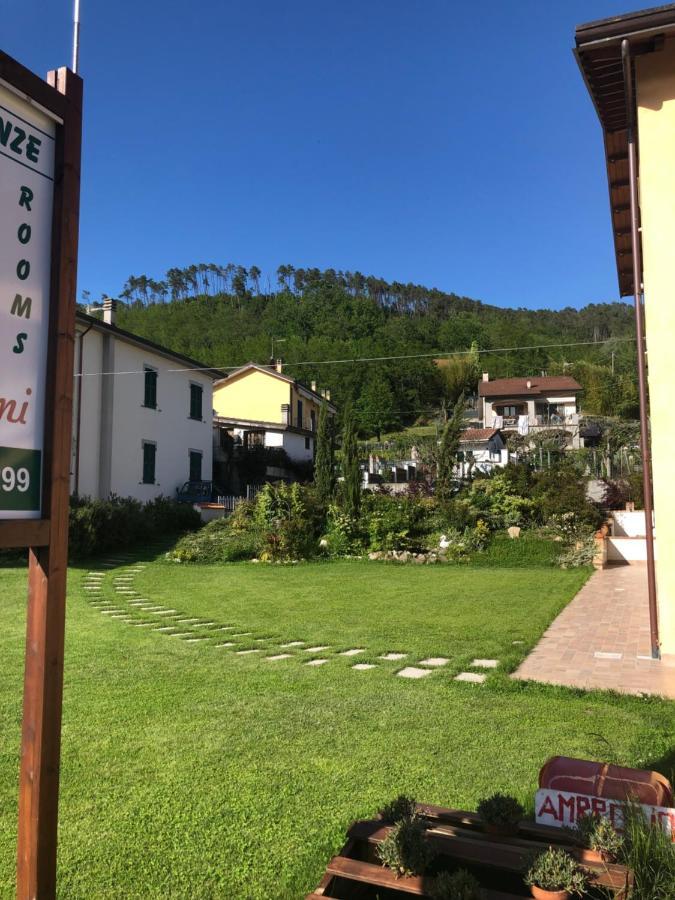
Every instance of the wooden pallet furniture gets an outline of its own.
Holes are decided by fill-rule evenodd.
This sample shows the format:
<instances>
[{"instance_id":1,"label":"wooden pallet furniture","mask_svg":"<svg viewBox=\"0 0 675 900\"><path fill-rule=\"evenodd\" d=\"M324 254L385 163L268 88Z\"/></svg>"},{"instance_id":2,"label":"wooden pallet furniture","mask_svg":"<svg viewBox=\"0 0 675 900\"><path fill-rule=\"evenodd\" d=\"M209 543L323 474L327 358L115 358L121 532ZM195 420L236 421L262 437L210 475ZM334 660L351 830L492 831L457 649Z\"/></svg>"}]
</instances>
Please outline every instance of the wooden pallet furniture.
<instances>
[{"instance_id":1,"label":"wooden pallet furniture","mask_svg":"<svg viewBox=\"0 0 675 900\"><path fill-rule=\"evenodd\" d=\"M376 851L378 845L392 829L380 819L357 821L349 829L346 843L339 855L333 857L319 886L307 899L334 898L341 900L401 900L412 897L428 898L438 871L465 868L474 874L483 887L485 900L513 900L530 896L530 890L523 884L522 874L527 868L532 855L551 846L565 848L593 875L593 885L586 896L607 896L607 890L618 900L626 897L632 880L629 870L620 864L604 864L594 852L574 846L571 836L559 829L526 821L522 822L516 835L502 838L486 834L477 815L473 813L422 804L418 804L418 811L429 823L427 838L437 852L428 872L421 876L399 877L379 863Z\"/></svg>"}]
</instances>

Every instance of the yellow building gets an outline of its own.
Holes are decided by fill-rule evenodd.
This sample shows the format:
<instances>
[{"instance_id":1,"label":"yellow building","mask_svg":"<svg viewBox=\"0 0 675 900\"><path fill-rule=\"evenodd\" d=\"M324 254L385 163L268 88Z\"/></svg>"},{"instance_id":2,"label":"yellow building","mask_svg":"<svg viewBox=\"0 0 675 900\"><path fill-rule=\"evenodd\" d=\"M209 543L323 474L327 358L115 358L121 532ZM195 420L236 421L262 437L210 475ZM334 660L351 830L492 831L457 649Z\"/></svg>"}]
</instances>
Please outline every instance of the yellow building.
<instances>
[{"instance_id":1,"label":"yellow building","mask_svg":"<svg viewBox=\"0 0 675 900\"><path fill-rule=\"evenodd\" d=\"M644 296L645 337L648 378L655 531L659 538L656 564L656 596L658 635L662 654L675 654L675 471L673 467L675 440L675 417L671 408L675 333L675 4L671 4L580 26L576 32L577 58L603 129L620 295L637 295L638 305Z\"/></svg>"},{"instance_id":2,"label":"yellow building","mask_svg":"<svg viewBox=\"0 0 675 900\"><path fill-rule=\"evenodd\" d=\"M330 400L330 391L318 393L315 382L309 387L283 373L280 360L276 365L268 367L250 363L214 384L213 397L215 446L214 458L217 462L230 442L245 452L253 446L282 449L293 464L312 463L315 451L315 440L321 406L326 403L329 414L334 415L337 410Z\"/></svg>"}]
</instances>

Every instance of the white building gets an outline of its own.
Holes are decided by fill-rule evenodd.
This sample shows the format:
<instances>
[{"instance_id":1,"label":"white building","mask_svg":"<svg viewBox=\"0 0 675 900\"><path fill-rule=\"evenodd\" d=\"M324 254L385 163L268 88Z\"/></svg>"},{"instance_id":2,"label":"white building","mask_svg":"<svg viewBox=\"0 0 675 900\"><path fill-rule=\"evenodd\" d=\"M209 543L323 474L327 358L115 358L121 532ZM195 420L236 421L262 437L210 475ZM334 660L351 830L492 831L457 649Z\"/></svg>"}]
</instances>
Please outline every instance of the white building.
<instances>
[{"instance_id":1,"label":"white building","mask_svg":"<svg viewBox=\"0 0 675 900\"><path fill-rule=\"evenodd\" d=\"M498 467L505 467L509 461L509 452L499 429L487 428L469 428L464 431L459 439L460 461L457 466L461 477L468 477L481 472L486 474Z\"/></svg>"},{"instance_id":2,"label":"white building","mask_svg":"<svg viewBox=\"0 0 675 900\"><path fill-rule=\"evenodd\" d=\"M208 370L200 363L118 328L115 323L115 301L105 301L102 320L79 312L76 319L75 371L71 473L71 493L103 499L113 494L146 502L160 495L172 497L185 481L212 480L212 428L213 382L224 376L219 370Z\"/></svg>"}]
</instances>

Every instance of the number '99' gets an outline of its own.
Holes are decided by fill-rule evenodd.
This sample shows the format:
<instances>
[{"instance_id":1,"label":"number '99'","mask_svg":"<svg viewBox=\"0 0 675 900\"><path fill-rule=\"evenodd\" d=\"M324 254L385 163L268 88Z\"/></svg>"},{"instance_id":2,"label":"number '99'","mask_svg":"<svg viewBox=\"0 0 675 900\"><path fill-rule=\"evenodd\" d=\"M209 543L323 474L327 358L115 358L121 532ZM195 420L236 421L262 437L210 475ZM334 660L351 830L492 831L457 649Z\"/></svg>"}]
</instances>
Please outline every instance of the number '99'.
<instances>
[{"instance_id":1,"label":"number '99'","mask_svg":"<svg viewBox=\"0 0 675 900\"><path fill-rule=\"evenodd\" d=\"M3 491L8 492L12 491L16 489L20 492L25 492L29 489L30 483L30 475L28 469L24 467L16 469L9 466L4 466L0 473L0 480Z\"/></svg>"}]
</instances>

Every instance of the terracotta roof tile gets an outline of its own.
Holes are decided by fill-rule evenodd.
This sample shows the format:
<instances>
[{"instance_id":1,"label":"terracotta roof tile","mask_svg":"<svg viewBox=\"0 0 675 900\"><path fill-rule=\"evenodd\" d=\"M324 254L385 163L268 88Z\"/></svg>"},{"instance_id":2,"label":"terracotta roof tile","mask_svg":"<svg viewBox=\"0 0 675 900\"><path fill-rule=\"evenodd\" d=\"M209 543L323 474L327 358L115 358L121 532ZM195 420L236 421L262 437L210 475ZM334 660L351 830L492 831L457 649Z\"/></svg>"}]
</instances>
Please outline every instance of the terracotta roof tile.
<instances>
[{"instance_id":1,"label":"terracotta roof tile","mask_svg":"<svg viewBox=\"0 0 675 900\"><path fill-rule=\"evenodd\" d=\"M502 378L479 383L479 396L486 397L503 397L508 395L515 396L535 397L542 396L555 392L579 392L583 389L575 379L569 376L549 376L537 377L533 376L518 378Z\"/></svg>"}]
</instances>

